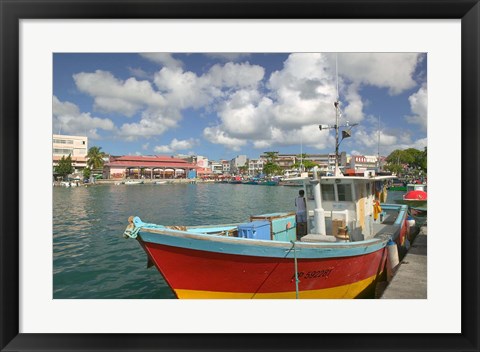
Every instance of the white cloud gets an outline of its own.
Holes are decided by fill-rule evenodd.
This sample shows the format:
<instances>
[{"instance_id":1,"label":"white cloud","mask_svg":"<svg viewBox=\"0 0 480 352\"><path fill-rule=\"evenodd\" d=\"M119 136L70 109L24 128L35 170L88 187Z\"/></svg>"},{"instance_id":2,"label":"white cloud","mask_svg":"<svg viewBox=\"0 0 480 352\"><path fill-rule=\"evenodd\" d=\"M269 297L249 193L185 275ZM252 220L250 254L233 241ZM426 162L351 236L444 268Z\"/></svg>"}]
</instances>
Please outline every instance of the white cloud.
<instances>
[{"instance_id":1,"label":"white cloud","mask_svg":"<svg viewBox=\"0 0 480 352\"><path fill-rule=\"evenodd\" d=\"M143 53L139 55L151 61L166 67L173 68L179 68L183 66L183 62L174 58L173 58L172 54L168 53Z\"/></svg>"},{"instance_id":2,"label":"white cloud","mask_svg":"<svg viewBox=\"0 0 480 352\"><path fill-rule=\"evenodd\" d=\"M407 122L420 125L423 130L427 130L428 110L428 95L426 86L422 86L417 92L413 94L409 97L409 101L411 109L413 115L407 116L406 117Z\"/></svg>"},{"instance_id":3,"label":"white cloud","mask_svg":"<svg viewBox=\"0 0 480 352\"><path fill-rule=\"evenodd\" d=\"M229 95L223 90L233 89L248 88L256 87L262 79L264 74L264 69L259 66L246 63L239 64L231 63L227 63L224 65L215 65L204 75L198 76L194 73L190 71L186 72L178 68L171 68L165 67L155 74L154 79L155 84L160 91L164 93L169 105L178 109L195 108L204 107L212 103L215 99L224 97Z\"/></svg>"},{"instance_id":4,"label":"white cloud","mask_svg":"<svg viewBox=\"0 0 480 352\"><path fill-rule=\"evenodd\" d=\"M271 136L269 139L264 139L253 143L254 148L258 149L276 146L298 146L298 151L299 155L302 147L310 147L319 150L327 148L334 148L335 142L333 134L326 130L320 131L317 125L310 125L306 126L303 126L299 129L285 130L273 127L270 132Z\"/></svg>"},{"instance_id":5,"label":"white cloud","mask_svg":"<svg viewBox=\"0 0 480 352\"><path fill-rule=\"evenodd\" d=\"M217 126L218 127L208 127L204 129L203 134L204 138L212 143L222 145L231 150L238 151L247 144L247 141L242 139L236 138L231 137Z\"/></svg>"},{"instance_id":6,"label":"white cloud","mask_svg":"<svg viewBox=\"0 0 480 352\"><path fill-rule=\"evenodd\" d=\"M239 88L252 87L256 87L263 78L264 74L264 68L257 65L251 65L248 63L240 63L240 64L229 62L222 66L217 64L211 67L206 76L210 83L218 87Z\"/></svg>"},{"instance_id":7,"label":"white cloud","mask_svg":"<svg viewBox=\"0 0 480 352\"><path fill-rule=\"evenodd\" d=\"M333 75L324 54L291 54L285 62L282 70L273 72L269 80L267 86L271 91L271 95L275 98L275 103L272 109L275 117L275 122L279 128L285 129L298 128L304 125L333 122L335 117L333 106L336 95L336 90Z\"/></svg>"},{"instance_id":8,"label":"white cloud","mask_svg":"<svg viewBox=\"0 0 480 352\"><path fill-rule=\"evenodd\" d=\"M346 92L345 97L347 101L347 104L343 110L345 119L352 123L361 122L364 118L363 105L362 99L358 91L358 84L353 84L348 87Z\"/></svg>"},{"instance_id":9,"label":"white cloud","mask_svg":"<svg viewBox=\"0 0 480 352\"><path fill-rule=\"evenodd\" d=\"M160 153L173 153L178 151L190 149L199 144L199 140L193 138L186 140L177 140L175 137L171 142L170 144L166 145L156 146L154 149L155 152Z\"/></svg>"},{"instance_id":10,"label":"white cloud","mask_svg":"<svg viewBox=\"0 0 480 352\"><path fill-rule=\"evenodd\" d=\"M115 127L113 122L109 119L104 119L96 117L92 117L89 113L81 113L79 107L70 102L62 102L55 96L53 96L53 129L54 133L57 133L73 135L86 135L90 138L95 139L99 139L98 129L109 131L113 131Z\"/></svg>"},{"instance_id":11,"label":"white cloud","mask_svg":"<svg viewBox=\"0 0 480 352\"><path fill-rule=\"evenodd\" d=\"M172 69L164 67L154 75L154 82L158 89L162 91L170 106L177 109L198 108L210 104L213 99L221 94L218 88L211 86L207 79L203 79L192 72L185 72L180 69Z\"/></svg>"},{"instance_id":12,"label":"white cloud","mask_svg":"<svg viewBox=\"0 0 480 352\"><path fill-rule=\"evenodd\" d=\"M126 116L132 116L141 109L146 107L150 107L159 109L165 106L165 99L157 92L152 89L150 82L146 81L139 81L134 78L130 78L124 81L117 79L109 72L98 70L93 73L80 73L73 75L74 80L78 89L83 92L88 94L94 98L95 108L104 112L114 112L122 114Z\"/></svg>"},{"instance_id":13,"label":"white cloud","mask_svg":"<svg viewBox=\"0 0 480 352\"><path fill-rule=\"evenodd\" d=\"M157 111L149 110L143 112L141 120L138 122L130 123L126 123L121 126L119 133L119 135L130 141L136 140L138 138L147 138L160 135L167 131L167 130L178 126L177 118L163 115L163 111Z\"/></svg>"},{"instance_id":14,"label":"white cloud","mask_svg":"<svg viewBox=\"0 0 480 352\"><path fill-rule=\"evenodd\" d=\"M269 136L268 132L271 126L271 111L272 101L266 97L262 97L257 90L239 90L231 96L229 100L219 106L218 114L222 121L222 127L229 135L233 137L253 139L264 138Z\"/></svg>"},{"instance_id":15,"label":"white cloud","mask_svg":"<svg viewBox=\"0 0 480 352\"><path fill-rule=\"evenodd\" d=\"M416 83L413 78L414 71L421 56L417 53L340 53L338 56L338 71L340 75L356 83L370 85L382 88L388 88L391 94L398 94L408 89L415 87ZM335 67L335 59L336 55L332 53L329 57L332 67Z\"/></svg>"}]
</instances>

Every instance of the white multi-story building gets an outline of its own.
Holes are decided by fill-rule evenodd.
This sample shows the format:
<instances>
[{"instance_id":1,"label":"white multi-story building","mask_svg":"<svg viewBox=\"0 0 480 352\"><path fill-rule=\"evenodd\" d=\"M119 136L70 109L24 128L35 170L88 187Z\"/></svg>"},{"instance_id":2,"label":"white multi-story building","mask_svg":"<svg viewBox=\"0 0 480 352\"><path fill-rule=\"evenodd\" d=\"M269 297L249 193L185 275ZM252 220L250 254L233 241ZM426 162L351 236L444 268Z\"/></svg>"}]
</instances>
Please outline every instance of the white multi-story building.
<instances>
[{"instance_id":1,"label":"white multi-story building","mask_svg":"<svg viewBox=\"0 0 480 352\"><path fill-rule=\"evenodd\" d=\"M53 134L53 167L57 166L59 161L63 157L68 157L70 154L72 161L72 165L74 168L74 173L78 173L82 171L86 166L88 150L88 137L84 136L76 136Z\"/></svg>"},{"instance_id":2,"label":"white multi-story building","mask_svg":"<svg viewBox=\"0 0 480 352\"><path fill-rule=\"evenodd\" d=\"M263 168L266 162L266 160L262 158L258 158L260 159L250 159L248 162L248 174L252 176L253 176L257 175L263 172Z\"/></svg>"},{"instance_id":3,"label":"white multi-story building","mask_svg":"<svg viewBox=\"0 0 480 352\"><path fill-rule=\"evenodd\" d=\"M210 164L210 167L214 175L219 175L223 174L223 167L222 163L214 161L212 161L208 164Z\"/></svg>"},{"instance_id":4,"label":"white multi-story building","mask_svg":"<svg viewBox=\"0 0 480 352\"><path fill-rule=\"evenodd\" d=\"M230 172L235 173L235 174L239 173L239 168L245 166L247 163L247 156L245 155L238 155L230 161Z\"/></svg>"},{"instance_id":5,"label":"white multi-story building","mask_svg":"<svg viewBox=\"0 0 480 352\"><path fill-rule=\"evenodd\" d=\"M221 160L222 168L223 175L224 174L229 174L230 172L230 162L226 160Z\"/></svg>"}]
</instances>

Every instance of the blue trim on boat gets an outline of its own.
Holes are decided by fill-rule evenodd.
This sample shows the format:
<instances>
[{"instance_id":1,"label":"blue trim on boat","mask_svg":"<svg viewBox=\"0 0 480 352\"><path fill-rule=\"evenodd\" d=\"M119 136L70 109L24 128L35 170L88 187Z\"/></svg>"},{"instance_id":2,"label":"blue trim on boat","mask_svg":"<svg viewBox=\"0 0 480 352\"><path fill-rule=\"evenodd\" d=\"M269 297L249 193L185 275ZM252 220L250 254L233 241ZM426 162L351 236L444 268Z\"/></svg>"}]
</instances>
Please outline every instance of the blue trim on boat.
<instances>
[{"instance_id":1,"label":"blue trim on boat","mask_svg":"<svg viewBox=\"0 0 480 352\"><path fill-rule=\"evenodd\" d=\"M399 213L394 224L400 226L405 219L408 213L408 206L406 205L385 204L384 204L381 204L382 209L387 210L395 210L399 211Z\"/></svg>"},{"instance_id":2,"label":"blue trim on boat","mask_svg":"<svg viewBox=\"0 0 480 352\"><path fill-rule=\"evenodd\" d=\"M169 246L209 252L237 255L263 257L286 258L294 258L292 244L288 242L282 242L263 240L256 240L244 238L236 238L221 236L198 234L192 234L168 229L169 234L145 231L140 230L139 235L144 242L154 243ZM310 243L302 242L296 242L295 246L297 258L311 259L318 258L348 257L367 254L374 252L386 246L388 238L384 239L372 239L359 242ZM164 228L158 230L163 231L168 230Z\"/></svg>"}]
</instances>

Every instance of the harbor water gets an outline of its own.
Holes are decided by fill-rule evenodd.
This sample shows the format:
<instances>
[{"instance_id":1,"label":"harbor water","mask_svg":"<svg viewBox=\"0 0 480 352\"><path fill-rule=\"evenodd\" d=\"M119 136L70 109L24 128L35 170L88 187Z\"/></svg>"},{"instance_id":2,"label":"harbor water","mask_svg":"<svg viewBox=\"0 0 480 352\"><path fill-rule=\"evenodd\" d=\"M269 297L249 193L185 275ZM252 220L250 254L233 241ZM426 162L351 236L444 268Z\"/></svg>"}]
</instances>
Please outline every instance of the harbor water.
<instances>
[{"instance_id":1,"label":"harbor water","mask_svg":"<svg viewBox=\"0 0 480 352\"><path fill-rule=\"evenodd\" d=\"M147 258L137 241L124 239L123 233L128 223L127 218L132 215L138 216L144 221L167 225L201 225L235 223L249 221L250 216L275 212L289 212L295 210L294 200L298 193L298 187L200 183L192 184L100 185L74 188L53 187L53 299L170 299L175 297L157 270L153 268L146 269ZM389 192L388 202L400 199L404 192Z\"/></svg>"}]
</instances>

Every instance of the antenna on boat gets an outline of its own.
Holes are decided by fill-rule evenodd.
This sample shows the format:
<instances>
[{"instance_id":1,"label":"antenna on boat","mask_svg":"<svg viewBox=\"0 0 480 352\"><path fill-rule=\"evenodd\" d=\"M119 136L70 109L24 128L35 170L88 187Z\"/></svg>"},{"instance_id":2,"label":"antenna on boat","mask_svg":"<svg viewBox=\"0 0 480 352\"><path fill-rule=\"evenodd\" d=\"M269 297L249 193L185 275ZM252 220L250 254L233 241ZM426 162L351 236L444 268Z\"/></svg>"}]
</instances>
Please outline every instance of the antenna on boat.
<instances>
[{"instance_id":1,"label":"antenna on boat","mask_svg":"<svg viewBox=\"0 0 480 352\"><path fill-rule=\"evenodd\" d=\"M378 129L377 133L378 137L377 152L377 161L378 165L377 168L377 172L380 171L380 114L378 117Z\"/></svg>"},{"instance_id":2,"label":"antenna on boat","mask_svg":"<svg viewBox=\"0 0 480 352\"><path fill-rule=\"evenodd\" d=\"M300 148L301 146L300 155L300 171L302 174L303 170L303 136L301 132L301 129L300 131L300 141L301 139Z\"/></svg>"},{"instance_id":3,"label":"antenna on boat","mask_svg":"<svg viewBox=\"0 0 480 352\"><path fill-rule=\"evenodd\" d=\"M335 111L335 125L329 125L319 124L319 130L335 128L335 165L334 176L342 176L339 168L339 146L343 139L347 138L351 136L351 128L359 124L357 123L349 124L348 120L345 125L339 125L339 120L341 116L339 93L338 63L338 54L337 52L335 62L336 82L337 94L336 99L334 103ZM349 129L342 131L342 138L339 142L339 128L346 127Z\"/></svg>"}]
</instances>

